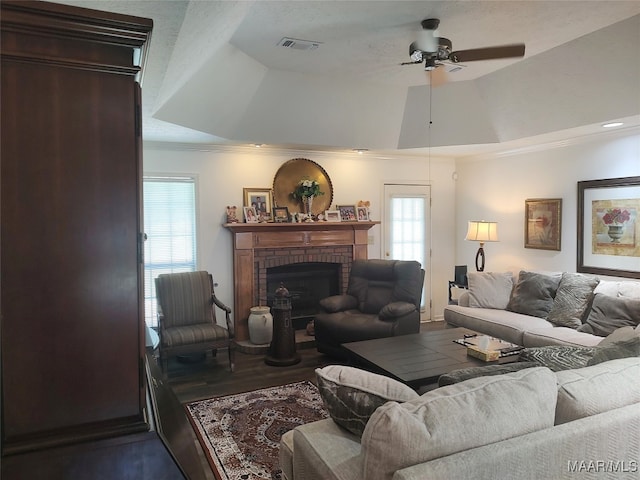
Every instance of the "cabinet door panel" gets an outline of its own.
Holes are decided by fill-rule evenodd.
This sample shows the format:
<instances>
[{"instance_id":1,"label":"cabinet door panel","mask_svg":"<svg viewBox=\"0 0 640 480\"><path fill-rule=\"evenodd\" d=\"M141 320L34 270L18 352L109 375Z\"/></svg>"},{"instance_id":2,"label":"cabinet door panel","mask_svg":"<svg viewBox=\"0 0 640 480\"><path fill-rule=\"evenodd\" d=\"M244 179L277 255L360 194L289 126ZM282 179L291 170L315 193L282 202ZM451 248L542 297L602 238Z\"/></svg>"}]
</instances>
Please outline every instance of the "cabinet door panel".
<instances>
[{"instance_id":1,"label":"cabinet door panel","mask_svg":"<svg viewBox=\"0 0 640 480\"><path fill-rule=\"evenodd\" d=\"M140 309L137 246L139 228L137 147L135 139L134 82L131 77L41 64L4 61L2 67L2 140L1 191L2 238L1 261L2 269L3 437L9 441L60 430L108 430L142 422Z\"/></svg>"}]
</instances>

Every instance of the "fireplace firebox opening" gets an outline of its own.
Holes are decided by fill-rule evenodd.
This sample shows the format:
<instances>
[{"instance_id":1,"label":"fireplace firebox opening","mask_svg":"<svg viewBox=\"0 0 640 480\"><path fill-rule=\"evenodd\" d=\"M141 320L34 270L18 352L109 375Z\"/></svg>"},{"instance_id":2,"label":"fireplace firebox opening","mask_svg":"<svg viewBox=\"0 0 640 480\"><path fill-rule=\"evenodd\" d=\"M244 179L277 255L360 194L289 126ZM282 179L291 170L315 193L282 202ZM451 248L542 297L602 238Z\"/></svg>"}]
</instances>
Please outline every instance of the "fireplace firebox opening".
<instances>
[{"instance_id":1,"label":"fireplace firebox opening","mask_svg":"<svg viewBox=\"0 0 640 480\"><path fill-rule=\"evenodd\" d=\"M306 262L283 265L267 268L267 304L272 307L275 293L281 283L287 288L291 296L293 327L297 329L304 329L309 321L313 319L315 315L319 310L319 301L326 297L339 294L340 284L341 264L337 263L313 262Z\"/></svg>"}]
</instances>

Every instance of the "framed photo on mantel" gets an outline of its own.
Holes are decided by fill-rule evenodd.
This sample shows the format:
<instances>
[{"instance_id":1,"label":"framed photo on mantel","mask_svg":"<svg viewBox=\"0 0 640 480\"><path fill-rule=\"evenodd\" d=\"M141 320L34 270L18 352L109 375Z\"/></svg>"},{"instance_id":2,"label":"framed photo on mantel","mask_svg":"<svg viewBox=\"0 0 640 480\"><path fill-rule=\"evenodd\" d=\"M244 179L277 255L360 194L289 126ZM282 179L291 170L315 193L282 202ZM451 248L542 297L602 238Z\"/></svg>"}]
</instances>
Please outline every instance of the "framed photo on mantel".
<instances>
[{"instance_id":1,"label":"framed photo on mantel","mask_svg":"<svg viewBox=\"0 0 640 480\"><path fill-rule=\"evenodd\" d=\"M267 188L243 188L244 204L245 207L253 207L257 216L258 221L262 222L269 221L272 219L273 194L271 189Z\"/></svg>"},{"instance_id":2,"label":"framed photo on mantel","mask_svg":"<svg viewBox=\"0 0 640 480\"><path fill-rule=\"evenodd\" d=\"M341 222L353 222L357 221L356 210L356 205L339 205L335 208L340 212Z\"/></svg>"},{"instance_id":3,"label":"framed photo on mantel","mask_svg":"<svg viewBox=\"0 0 640 480\"><path fill-rule=\"evenodd\" d=\"M289 221L289 214L288 207L274 207L273 212L274 222L279 223L288 223Z\"/></svg>"}]
</instances>

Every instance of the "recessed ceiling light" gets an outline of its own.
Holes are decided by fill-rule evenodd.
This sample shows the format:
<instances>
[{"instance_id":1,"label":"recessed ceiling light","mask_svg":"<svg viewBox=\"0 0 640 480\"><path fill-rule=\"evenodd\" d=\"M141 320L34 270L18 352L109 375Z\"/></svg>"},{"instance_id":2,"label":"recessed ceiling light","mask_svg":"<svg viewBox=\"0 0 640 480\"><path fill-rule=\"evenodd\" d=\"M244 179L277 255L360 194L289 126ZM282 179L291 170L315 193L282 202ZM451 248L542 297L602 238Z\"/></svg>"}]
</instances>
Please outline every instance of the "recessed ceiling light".
<instances>
[{"instance_id":1,"label":"recessed ceiling light","mask_svg":"<svg viewBox=\"0 0 640 480\"><path fill-rule=\"evenodd\" d=\"M257 148L261 148L263 145L264 144L257 143L253 145L255 146L253 147Z\"/></svg>"},{"instance_id":2,"label":"recessed ceiling light","mask_svg":"<svg viewBox=\"0 0 640 480\"><path fill-rule=\"evenodd\" d=\"M601 126L604 128L611 128L621 126L624 124L621 122L609 122L611 123L606 123Z\"/></svg>"},{"instance_id":3,"label":"recessed ceiling light","mask_svg":"<svg viewBox=\"0 0 640 480\"><path fill-rule=\"evenodd\" d=\"M353 149L353 151L358 153L360 155L364 154L363 153L368 151L368 149L358 148L360 149Z\"/></svg>"}]
</instances>

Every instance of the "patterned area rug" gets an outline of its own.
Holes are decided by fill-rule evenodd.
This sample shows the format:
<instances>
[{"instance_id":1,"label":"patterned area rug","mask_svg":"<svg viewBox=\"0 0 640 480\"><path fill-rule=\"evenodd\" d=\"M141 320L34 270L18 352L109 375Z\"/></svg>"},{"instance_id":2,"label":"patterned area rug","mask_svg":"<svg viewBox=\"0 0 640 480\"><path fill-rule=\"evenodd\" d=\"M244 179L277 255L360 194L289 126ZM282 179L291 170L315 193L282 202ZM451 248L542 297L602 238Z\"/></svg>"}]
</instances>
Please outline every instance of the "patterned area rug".
<instances>
[{"instance_id":1,"label":"patterned area rug","mask_svg":"<svg viewBox=\"0 0 640 480\"><path fill-rule=\"evenodd\" d=\"M279 443L282 435L297 426L328 417L317 388L311 382L305 381L234 395L214 398L191 403L186 406L187 413L213 469L221 480L230 480L281 479L281 472L279 466Z\"/></svg>"}]
</instances>

